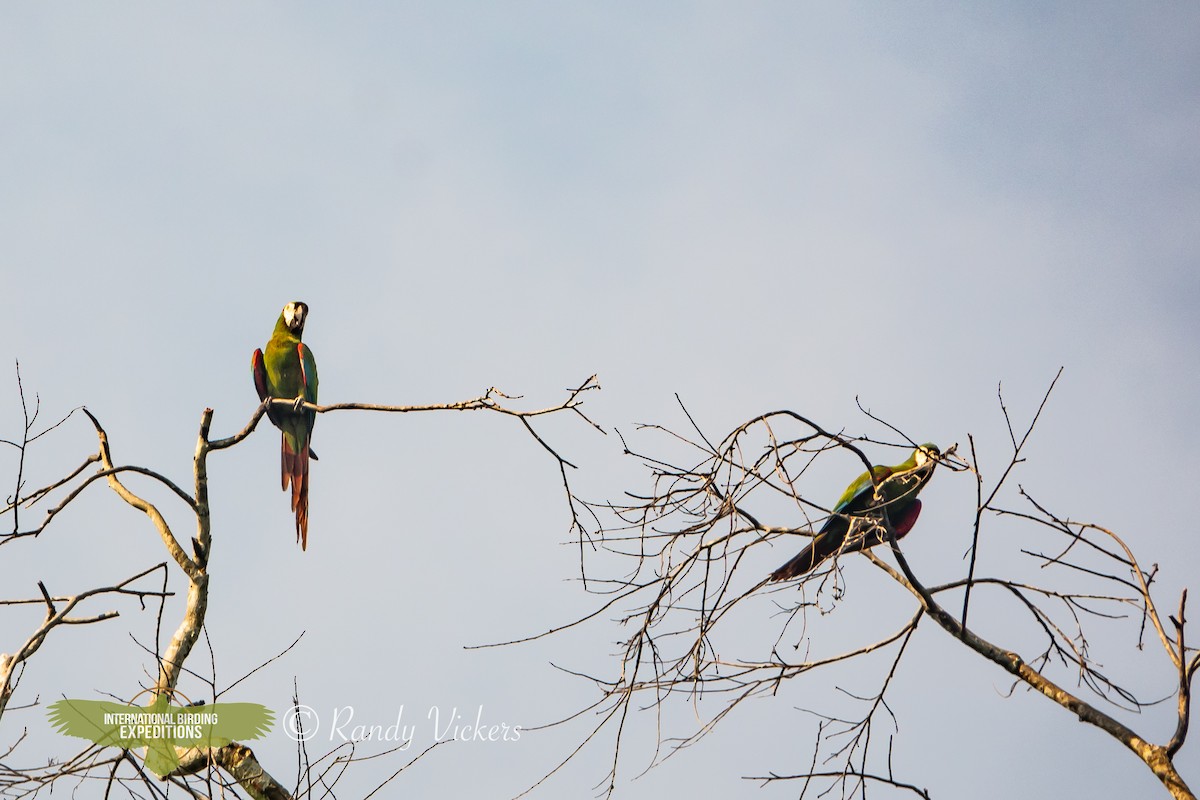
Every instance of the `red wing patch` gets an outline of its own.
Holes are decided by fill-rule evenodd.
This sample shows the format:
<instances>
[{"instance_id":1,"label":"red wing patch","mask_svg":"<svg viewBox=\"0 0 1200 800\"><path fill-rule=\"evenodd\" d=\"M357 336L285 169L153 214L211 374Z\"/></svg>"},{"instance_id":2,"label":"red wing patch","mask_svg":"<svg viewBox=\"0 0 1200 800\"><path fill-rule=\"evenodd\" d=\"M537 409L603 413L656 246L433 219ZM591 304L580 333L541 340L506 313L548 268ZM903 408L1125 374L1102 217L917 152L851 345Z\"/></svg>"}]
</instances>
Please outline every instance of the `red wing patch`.
<instances>
[{"instance_id":1,"label":"red wing patch","mask_svg":"<svg viewBox=\"0 0 1200 800\"><path fill-rule=\"evenodd\" d=\"M303 343L298 343L297 348L297 353L299 361L303 383L306 388L310 385L309 377L306 370L304 348Z\"/></svg>"},{"instance_id":2,"label":"red wing patch","mask_svg":"<svg viewBox=\"0 0 1200 800\"><path fill-rule=\"evenodd\" d=\"M252 356L252 373L257 393L260 401L265 400L268 395L267 380L265 364L263 354L261 349L256 349Z\"/></svg>"}]
</instances>

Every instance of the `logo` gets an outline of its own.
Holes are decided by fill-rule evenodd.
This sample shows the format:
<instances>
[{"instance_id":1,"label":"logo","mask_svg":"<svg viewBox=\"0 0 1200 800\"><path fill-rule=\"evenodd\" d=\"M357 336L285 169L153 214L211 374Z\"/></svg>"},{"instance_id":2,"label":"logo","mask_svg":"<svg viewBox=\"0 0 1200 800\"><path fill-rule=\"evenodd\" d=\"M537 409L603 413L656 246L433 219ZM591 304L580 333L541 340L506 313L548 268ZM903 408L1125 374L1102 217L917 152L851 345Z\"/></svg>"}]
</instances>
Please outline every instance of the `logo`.
<instances>
[{"instance_id":1,"label":"logo","mask_svg":"<svg viewBox=\"0 0 1200 800\"><path fill-rule=\"evenodd\" d=\"M430 707L425 717L431 724L427 726L418 721L408 722L405 705L400 705L393 716L375 715L364 721L353 706L334 706L322 716L311 706L297 704L283 713L280 727L289 737L298 742L312 740L320 735L320 741L339 742L366 742L394 743L400 751L406 750L424 733L435 742L451 740L467 742L518 742L524 730L521 726L485 718L485 708L481 705L476 707L472 716L469 710L455 706L448 711L436 705Z\"/></svg>"},{"instance_id":2,"label":"logo","mask_svg":"<svg viewBox=\"0 0 1200 800\"><path fill-rule=\"evenodd\" d=\"M141 707L106 701L62 699L48 708L49 721L59 733L88 740L99 745L129 749L146 748L145 763L147 768L161 777L180 767L176 748L198 748L221 747L233 741L258 738L271 729L275 713L261 705L250 703L221 703L181 707L170 704L165 695L160 695L149 707Z\"/></svg>"},{"instance_id":3,"label":"logo","mask_svg":"<svg viewBox=\"0 0 1200 800\"><path fill-rule=\"evenodd\" d=\"M298 742L309 740L316 734L319 726L319 719L316 711L309 706L300 704L291 707L285 714L282 720L282 727L289 737Z\"/></svg>"}]
</instances>

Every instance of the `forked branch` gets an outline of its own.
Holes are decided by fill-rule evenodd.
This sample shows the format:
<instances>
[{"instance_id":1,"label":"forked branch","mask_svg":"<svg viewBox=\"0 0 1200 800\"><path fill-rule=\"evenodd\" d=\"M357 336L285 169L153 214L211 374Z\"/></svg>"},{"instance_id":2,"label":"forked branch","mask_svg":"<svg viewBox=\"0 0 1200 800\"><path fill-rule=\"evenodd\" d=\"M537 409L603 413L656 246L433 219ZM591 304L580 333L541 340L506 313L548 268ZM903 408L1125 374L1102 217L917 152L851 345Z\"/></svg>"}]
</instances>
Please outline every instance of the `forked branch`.
<instances>
[{"instance_id":1,"label":"forked branch","mask_svg":"<svg viewBox=\"0 0 1200 800\"><path fill-rule=\"evenodd\" d=\"M829 507L808 497L804 489L817 462L842 449L870 468L864 445L910 448L916 439L883 422L903 442L887 443L826 428L792 411L775 411L752 418L718 441L708 437L688 414L688 434L651 424L640 429L660 435L658 453L624 447L649 470L649 488L627 493L625 501L588 504L603 523L596 537L604 549L588 568L589 583L609 595L599 610L550 631L578 626L612 613L626 629L614 678L587 677L602 689L602 699L589 709L602 717L584 741L594 741L604 726L613 726L613 759L604 786L614 792L621 745L636 697L651 709L665 706L673 695L685 696L699 719L695 731L679 738L658 733L667 758L699 740L747 698L774 693L787 681L901 644L865 716L849 722L833 714L823 717L810 770L786 777L834 781L850 796L865 796L868 783L881 782L925 796L926 791L892 773L890 737L886 756L871 757L871 725L879 713L891 714L883 699L902 658L919 657L906 644L918 618L927 615L958 641L1090 724L1108 733L1138 755L1177 800L1194 798L1172 761L1186 739L1192 689L1200 654L1185 645L1185 602L1169 621L1159 615L1150 590L1154 574L1143 570L1121 537L1102 527L1075 523L1051 513L1020 489L1032 512L1001 509L1055 383L1055 377L1028 425L1018 431L1000 395L1009 435L1007 458L994 484L984 482L975 439L971 437L971 463L960 462L948 447L940 469L972 473L976 511L959 531L970 559L962 576L931 588L922 583L900 548L885 505L875 519L898 567L868 549L863 554L917 601L909 624L838 653L824 653L820 629L846 598L849 555L836 556L806 575L783 584L768 584L765 575L778 559L770 545L811 536L830 515ZM1157 635L1178 676L1178 723L1169 743L1159 746L1118 719L1117 712L1144 707L1137 693L1104 674L1092 653L1092 634L1136 615ZM1025 551L1037 559L1040 574L1064 578L1059 584L984 574L980 544L997 515L1023 522L1022 530L1038 537L1039 547ZM1032 660L987 639L965 624L972 595L980 602L1014 603L1046 645ZM779 622L757 650L748 636L772 616ZM1073 678L1095 696L1086 698L1065 688L1057 673ZM961 618L949 614L945 603L962 601ZM786 640L801 657L780 652ZM840 757L837 771L824 768Z\"/></svg>"},{"instance_id":2,"label":"forked branch","mask_svg":"<svg viewBox=\"0 0 1200 800\"><path fill-rule=\"evenodd\" d=\"M243 430L230 437L210 441L213 410L203 411L194 457L193 490L190 495L165 476L143 466L115 464L107 432L93 413L83 409L94 429L100 448L73 471L37 490L25 491L25 454L29 445L70 418L70 414L43 432L34 431L40 405L30 412L21 386L24 432L19 441L0 441L21 451L14 491L2 513L13 513L13 532L0 535L0 544L37 538L57 516L93 484L102 481L127 504L146 515L175 565L188 579L188 589L182 618L162 654L154 653L158 669L152 695L173 699L189 658L205 627L208 607L209 565L214 539L211 523L208 487L208 459L210 452L228 449L249 437L271 403L293 407L293 400L270 399L260 404ZM117 615L113 610L82 616L77 613L81 604L100 595L134 595L140 600L170 596L165 587L168 570L166 562L115 585L93 589L70 596L54 596L39 582L40 600L47 608L45 619L14 654L0 656L0 716L5 710L24 668L48 635L60 626L100 622ZM526 410L509 407L507 401L518 399L493 388L478 397L454 403L405 406L358 403L305 406L318 413L338 411L422 412L435 411L489 411L518 419L539 445L557 459L575 527L579 519L565 469L574 466L533 429L532 420L560 412L572 412L596 430L600 430L581 410L584 393L599 388L594 375L574 389L557 405ZM292 797L292 792L268 774L248 747L236 742L218 748L177 750L181 765L165 779L188 795L200 797L213 789L210 777L197 784L193 777L213 766L219 768L252 797L279 800ZM120 783L119 772L132 764L137 778L152 797L163 795L141 764L127 753L110 759L98 756L102 749L93 747L73 760L48 769L0 774L0 787L22 785L41 790L63 777L80 777L103 769L108 775L108 784ZM125 480L135 476L149 479L168 489L196 526L190 553L186 551L163 510L132 489ZM45 501L61 491L63 496L36 528L21 530L17 511ZM321 787L331 787L354 759L335 758L327 767L332 772L318 776ZM152 591L136 584L156 569L163 572L164 588ZM0 606L24 604L33 600L0 601ZM99 470L86 472L92 463L99 463Z\"/></svg>"}]
</instances>

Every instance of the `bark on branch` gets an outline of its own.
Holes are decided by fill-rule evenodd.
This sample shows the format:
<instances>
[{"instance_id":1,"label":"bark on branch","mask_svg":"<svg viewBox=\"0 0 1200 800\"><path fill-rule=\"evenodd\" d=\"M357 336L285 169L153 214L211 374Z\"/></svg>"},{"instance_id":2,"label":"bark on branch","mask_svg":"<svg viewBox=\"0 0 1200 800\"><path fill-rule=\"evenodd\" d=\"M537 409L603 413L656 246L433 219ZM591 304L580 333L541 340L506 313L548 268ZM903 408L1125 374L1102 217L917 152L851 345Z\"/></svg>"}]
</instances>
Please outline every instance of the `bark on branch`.
<instances>
[{"instance_id":1,"label":"bark on branch","mask_svg":"<svg viewBox=\"0 0 1200 800\"><path fill-rule=\"evenodd\" d=\"M212 451L228 449L249 437L272 403L293 408L293 400L269 399L260 404L243 430L232 436L211 441L212 409L203 410L194 456L193 491L190 495L165 476L145 467L115 464L108 435L96 416L84 409L99 441L98 451L65 477L31 493L24 490L24 454L29 444L65 422L70 414L45 431L33 433L37 412L30 414L21 393L26 429L20 441L0 441L21 450L15 491L0 514L13 513L13 532L0 535L0 544L37 537L57 515L93 484L103 480L116 495L149 519L175 565L189 581L182 618L161 654L155 654L158 669L151 695L173 700L187 661L205 628L210 580L208 570L214 539L211 525L207 459ZM73 596L55 597L40 583L41 601L47 608L45 620L13 655L0 654L0 717L4 712L23 668L51 631L62 625L99 622L117 615L116 610L81 616L76 613L81 603L100 594L127 594L165 598L173 593L164 590L168 566L165 562L114 586L90 590ZM321 414L336 411L425 412L434 411L489 411L518 419L536 441L558 460L569 502L574 503L564 468L572 465L533 430L530 420L560 412L574 412L590 426L599 429L580 409L583 394L600 387L592 375L554 406L525 410L508 407L505 402L516 399L492 387L479 397L452 403L403 406L365 403L341 403L306 407ZM247 746L236 742L218 748L177 750L181 765L164 779L195 795L188 777L214 766L229 776L251 797L269 800L291 799L293 793L268 773ZM126 485L127 476L143 476L164 485L183 505L196 524L189 555L162 510ZM38 786L51 785L59 778L107 768L111 782L122 764L133 763L141 781L151 782L150 775L128 754L106 759L94 757L102 748L91 748L66 766L50 766L29 779ZM20 530L18 510L31 506L68 487L64 498L50 510L37 528ZM132 585L155 569L164 571L164 589L155 593ZM101 468L79 479L93 462ZM34 601L0 601L0 605Z\"/></svg>"}]
</instances>

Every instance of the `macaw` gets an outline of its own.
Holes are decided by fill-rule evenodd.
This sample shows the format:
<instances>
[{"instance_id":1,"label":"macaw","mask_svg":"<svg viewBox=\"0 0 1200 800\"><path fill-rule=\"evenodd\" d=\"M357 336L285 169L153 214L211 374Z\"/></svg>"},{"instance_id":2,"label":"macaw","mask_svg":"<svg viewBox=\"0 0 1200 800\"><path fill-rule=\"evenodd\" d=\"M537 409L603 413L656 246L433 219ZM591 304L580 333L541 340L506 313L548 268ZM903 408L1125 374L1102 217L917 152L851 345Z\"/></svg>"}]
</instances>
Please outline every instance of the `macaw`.
<instances>
[{"instance_id":1,"label":"macaw","mask_svg":"<svg viewBox=\"0 0 1200 800\"><path fill-rule=\"evenodd\" d=\"M297 540L306 550L307 538L309 474L309 458L318 459L310 444L316 413L302 408L303 401L316 405L318 393L318 379L315 360L311 351L301 340L308 311L306 303L297 301L289 303L284 307L265 350L257 349L252 356L252 371L255 385L260 401L270 397L296 401L292 409L268 406L267 415L271 422L282 431L281 461L283 490L291 489L291 507L295 514Z\"/></svg>"},{"instance_id":2,"label":"macaw","mask_svg":"<svg viewBox=\"0 0 1200 800\"><path fill-rule=\"evenodd\" d=\"M770 575L769 581L788 580L810 572L826 559L844 552L855 552L889 541L880 514L884 508L898 540L911 530L923 506L916 496L928 481L942 452L935 444L928 443L918 446L906 461L893 467L877 465L851 483L838 501L829 517L809 545L797 555Z\"/></svg>"}]
</instances>

